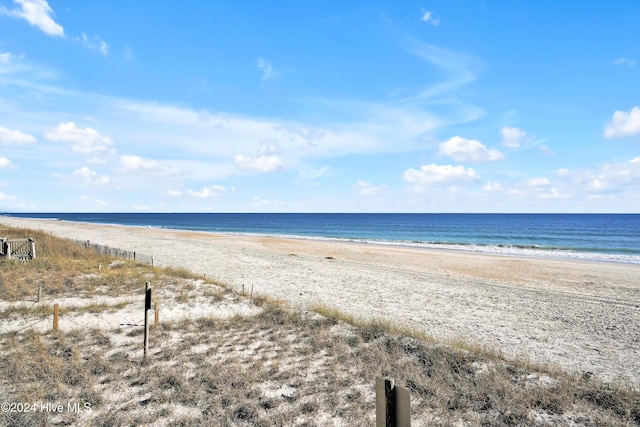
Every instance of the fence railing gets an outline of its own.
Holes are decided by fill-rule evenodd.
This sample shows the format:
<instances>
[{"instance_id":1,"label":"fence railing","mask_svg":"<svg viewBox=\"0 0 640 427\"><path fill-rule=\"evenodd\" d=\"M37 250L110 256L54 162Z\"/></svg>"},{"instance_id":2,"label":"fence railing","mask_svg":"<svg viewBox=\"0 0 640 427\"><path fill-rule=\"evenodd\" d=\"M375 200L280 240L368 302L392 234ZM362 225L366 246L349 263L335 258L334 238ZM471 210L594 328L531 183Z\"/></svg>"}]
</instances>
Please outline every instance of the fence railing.
<instances>
[{"instance_id":1,"label":"fence railing","mask_svg":"<svg viewBox=\"0 0 640 427\"><path fill-rule=\"evenodd\" d=\"M21 261L27 261L36 257L35 244L34 240L30 238L28 239L16 239L0 238L0 254L7 258L15 258Z\"/></svg>"},{"instance_id":2,"label":"fence railing","mask_svg":"<svg viewBox=\"0 0 640 427\"><path fill-rule=\"evenodd\" d=\"M77 240L72 240L77 244L82 246L86 249L92 250L101 255L113 256L113 257L125 259L153 266L154 262L153 255L144 254L133 251L110 247L105 245L96 244L89 241Z\"/></svg>"}]
</instances>

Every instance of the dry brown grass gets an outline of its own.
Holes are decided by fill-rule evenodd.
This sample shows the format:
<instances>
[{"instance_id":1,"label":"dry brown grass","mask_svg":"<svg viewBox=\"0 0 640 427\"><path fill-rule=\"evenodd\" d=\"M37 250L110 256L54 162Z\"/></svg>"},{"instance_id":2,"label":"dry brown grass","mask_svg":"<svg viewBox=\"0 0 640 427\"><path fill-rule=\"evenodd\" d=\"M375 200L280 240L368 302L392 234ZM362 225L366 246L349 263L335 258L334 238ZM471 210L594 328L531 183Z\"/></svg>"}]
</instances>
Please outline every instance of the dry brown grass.
<instances>
[{"instance_id":1,"label":"dry brown grass","mask_svg":"<svg viewBox=\"0 0 640 427\"><path fill-rule=\"evenodd\" d=\"M150 355L145 363L141 363L141 327L128 327L106 330L79 327L59 332L36 333L30 329L0 335L0 401L43 403L89 402L93 411L89 413L2 413L0 426L74 425L123 426L128 425L217 426L373 425L375 412L373 384L376 376L391 377L411 391L413 425L579 425L638 425L640 421L640 391L624 384L606 384L585 376L571 376L554 367L534 365L525 360L506 360L499 352L462 343L440 343L422 333L384 320L366 322L326 306L316 306L313 311L297 310L263 296L254 296L254 304L261 306L261 313L252 317L237 316L226 319L203 317L165 323L152 329ZM196 290L189 272L160 270L125 262L119 268L96 270L99 263L106 266L112 261L48 236L33 233L41 259L24 265L0 259L1 300L14 303L34 299L38 281L45 281L47 291L68 296L128 296L140 291L142 282L150 280L170 291L175 303L187 303ZM213 302L247 300L218 286L204 284L197 289ZM99 303L67 308L67 312L91 312L124 309L124 305ZM36 317L43 314L36 304L31 308L5 308L0 317Z\"/></svg>"}]
</instances>

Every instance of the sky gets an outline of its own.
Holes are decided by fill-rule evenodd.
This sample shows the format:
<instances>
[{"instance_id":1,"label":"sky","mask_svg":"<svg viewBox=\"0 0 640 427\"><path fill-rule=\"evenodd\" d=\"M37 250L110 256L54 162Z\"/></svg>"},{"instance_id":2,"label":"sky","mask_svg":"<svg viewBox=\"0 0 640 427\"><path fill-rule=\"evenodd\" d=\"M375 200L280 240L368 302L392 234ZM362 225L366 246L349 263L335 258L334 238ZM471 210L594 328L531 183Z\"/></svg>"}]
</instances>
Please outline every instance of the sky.
<instances>
[{"instance_id":1,"label":"sky","mask_svg":"<svg viewBox=\"0 0 640 427\"><path fill-rule=\"evenodd\" d=\"M639 213L640 201L640 2L635 0L608 2L583 0L299 1L248 1L0 0L0 212L534 212Z\"/></svg>"}]
</instances>

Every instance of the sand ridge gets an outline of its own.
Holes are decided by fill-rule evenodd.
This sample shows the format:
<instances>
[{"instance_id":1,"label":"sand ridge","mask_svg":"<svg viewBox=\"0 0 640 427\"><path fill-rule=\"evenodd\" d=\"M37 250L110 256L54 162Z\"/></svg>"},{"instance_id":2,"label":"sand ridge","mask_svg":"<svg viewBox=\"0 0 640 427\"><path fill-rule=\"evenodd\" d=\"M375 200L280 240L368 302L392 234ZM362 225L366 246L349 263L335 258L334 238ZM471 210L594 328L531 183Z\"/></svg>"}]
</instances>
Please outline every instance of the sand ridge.
<instances>
[{"instance_id":1,"label":"sand ridge","mask_svg":"<svg viewBox=\"0 0 640 427\"><path fill-rule=\"evenodd\" d=\"M590 372L605 380L624 378L640 386L640 265L533 258L521 258L462 252L353 243L221 234L0 217L1 224L51 231L58 236L84 240L153 255L157 265L179 267L212 277L236 289L253 286L255 293L285 300L296 306L323 303L362 318L387 318L423 330L437 338L448 339L458 338L500 349L508 355L521 355L535 362L553 362L570 371Z\"/></svg>"}]
</instances>

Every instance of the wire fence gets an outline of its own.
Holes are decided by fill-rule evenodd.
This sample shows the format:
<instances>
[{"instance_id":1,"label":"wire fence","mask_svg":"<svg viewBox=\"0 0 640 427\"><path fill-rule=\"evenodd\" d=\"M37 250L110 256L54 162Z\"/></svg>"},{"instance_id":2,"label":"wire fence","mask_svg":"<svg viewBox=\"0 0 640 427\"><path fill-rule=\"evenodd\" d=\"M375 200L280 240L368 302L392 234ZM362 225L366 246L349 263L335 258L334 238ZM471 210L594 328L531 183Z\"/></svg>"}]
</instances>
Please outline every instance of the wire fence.
<instances>
[{"instance_id":1,"label":"wire fence","mask_svg":"<svg viewBox=\"0 0 640 427\"><path fill-rule=\"evenodd\" d=\"M153 255L144 254L133 251L110 247L105 245L96 244L89 241L77 240L73 240L73 242L84 247L86 249L92 250L101 255L105 255L130 260L136 262L153 266L154 260Z\"/></svg>"}]
</instances>

